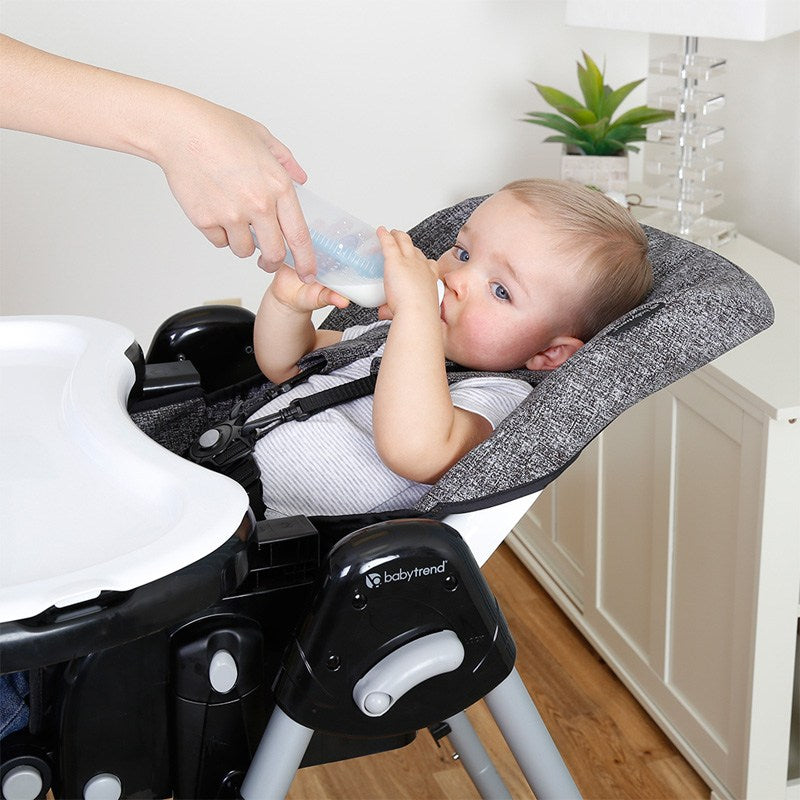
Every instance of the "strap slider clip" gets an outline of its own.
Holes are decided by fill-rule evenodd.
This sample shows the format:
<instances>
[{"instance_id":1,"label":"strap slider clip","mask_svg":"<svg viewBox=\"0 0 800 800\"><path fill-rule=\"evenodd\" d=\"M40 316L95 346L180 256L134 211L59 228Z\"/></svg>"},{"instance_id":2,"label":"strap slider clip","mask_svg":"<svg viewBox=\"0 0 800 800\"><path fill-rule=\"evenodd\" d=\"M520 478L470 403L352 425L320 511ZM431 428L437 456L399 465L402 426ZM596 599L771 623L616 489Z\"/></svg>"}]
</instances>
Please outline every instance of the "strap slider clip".
<instances>
[{"instance_id":1,"label":"strap slider clip","mask_svg":"<svg viewBox=\"0 0 800 800\"><path fill-rule=\"evenodd\" d=\"M282 410L281 415L282 421L304 421L312 415L302 406L302 397L291 402L287 407Z\"/></svg>"}]
</instances>

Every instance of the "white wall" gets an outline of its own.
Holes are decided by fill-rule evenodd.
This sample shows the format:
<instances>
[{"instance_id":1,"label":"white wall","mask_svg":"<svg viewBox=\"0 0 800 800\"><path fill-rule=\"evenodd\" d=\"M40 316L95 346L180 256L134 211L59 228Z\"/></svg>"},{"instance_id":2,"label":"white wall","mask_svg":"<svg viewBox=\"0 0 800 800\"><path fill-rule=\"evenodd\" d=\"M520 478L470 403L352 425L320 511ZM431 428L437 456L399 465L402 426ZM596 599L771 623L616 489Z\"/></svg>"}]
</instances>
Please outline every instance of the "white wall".
<instances>
[{"instance_id":1,"label":"white wall","mask_svg":"<svg viewBox=\"0 0 800 800\"><path fill-rule=\"evenodd\" d=\"M546 130L517 121L525 111L546 107L526 80L532 79L576 93L575 64L582 48L608 64L607 77L613 86L647 74L647 35L565 27L563 0L320 0L190 0L0 0L2 31L43 49L181 87L261 120L291 147L309 174L313 190L373 224L408 227L436 209L472 194L492 191L513 177L558 175L559 146L541 144ZM267 279L251 259L243 262L210 246L182 215L156 166L132 157L8 131L0 133L0 313L84 313L127 324L145 347L159 322L177 310L218 298L241 297L247 307L256 308ZM774 198L787 194L789 181L779 170L773 180ZM642 173L639 159L633 162L633 178ZM774 215L781 218L787 208L781 202ZM644 87L632 100L645 102Z\"/></svg>"}]
</instances>

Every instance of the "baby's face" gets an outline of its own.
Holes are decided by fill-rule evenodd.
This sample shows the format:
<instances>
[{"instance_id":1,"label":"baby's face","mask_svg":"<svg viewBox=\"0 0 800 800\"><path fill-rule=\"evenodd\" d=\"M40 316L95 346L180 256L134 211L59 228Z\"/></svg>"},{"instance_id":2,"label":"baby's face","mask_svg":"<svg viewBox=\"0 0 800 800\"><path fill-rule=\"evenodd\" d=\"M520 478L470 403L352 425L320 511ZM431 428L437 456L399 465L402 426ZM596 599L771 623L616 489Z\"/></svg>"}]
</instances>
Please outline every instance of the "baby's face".
<instances>
[{"instance_id":1,"label":"baby's face","mask_svg":"<svg viewBox=\"0 0 800 800\"><path fill-rule=\"evenodd\" d=\"M458 234L455 246L438 260L438 270L446 288L441 312L445 354L451 360L474 369L501 371L527 366L534 369L547 368L531 364L532 357L548 348L561 337L574 335L570 325L580 290L576 268L558 248L559 237L524 204L509 192L498 192L478 207Z\"/></svg>"}]
</instances>

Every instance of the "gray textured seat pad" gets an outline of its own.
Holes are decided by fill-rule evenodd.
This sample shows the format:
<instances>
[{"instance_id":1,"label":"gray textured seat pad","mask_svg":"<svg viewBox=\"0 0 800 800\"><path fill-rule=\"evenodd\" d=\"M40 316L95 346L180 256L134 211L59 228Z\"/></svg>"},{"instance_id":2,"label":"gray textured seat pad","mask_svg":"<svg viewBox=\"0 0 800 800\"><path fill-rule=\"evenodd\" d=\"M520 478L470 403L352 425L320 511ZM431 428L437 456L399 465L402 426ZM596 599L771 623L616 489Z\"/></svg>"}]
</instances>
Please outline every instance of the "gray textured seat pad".
<instances>
[{"instance_id":1,"label":"gray textured seat pad","mask_svg":"<svg viewBox=\"0 0 800 800\"><path fill-rule=\"evenodd\" d=\"M455 464L421 500L417 510L434 515L479 508L536 491L558 475L602 429L630 406L704 365L768 327L773 321L773 307L765 292L752 277L726 259L702 247L655 229L645 227L655 279L654 288L644 303L605 328L559 368L551 372L515 372L535 386L529 397L497 428L493 435ZM437 258L452 245L461 226L483 198L472 198L432 215L410 231L413 241L431 258ZM335 329L376 320L376 311L355 307L332 312L322 326Z\"/></svg>"}]
</instances>

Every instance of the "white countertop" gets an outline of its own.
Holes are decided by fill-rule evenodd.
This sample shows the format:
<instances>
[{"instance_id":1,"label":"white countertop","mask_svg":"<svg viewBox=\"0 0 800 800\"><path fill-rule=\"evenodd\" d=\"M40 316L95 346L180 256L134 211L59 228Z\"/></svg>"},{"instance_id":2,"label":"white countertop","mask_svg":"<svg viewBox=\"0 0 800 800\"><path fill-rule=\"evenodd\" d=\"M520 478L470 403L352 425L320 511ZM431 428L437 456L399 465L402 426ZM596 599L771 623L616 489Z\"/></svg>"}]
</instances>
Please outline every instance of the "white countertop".
<instances>
[{"instance_id":1,"label":"white countertop","mask_svg":"<svg viewBox=\"0 0 800 800\"><path fill-rule=\"evenodd\" d=\"M712 362L706 369L724 383L732 381L760 408L777 421L800 417L800 265L743 236L737 238L719 247L716 252L739 266L753 276L767 292L775 308L775 322L770 328Z\"/></svg>"}]
</instances>

